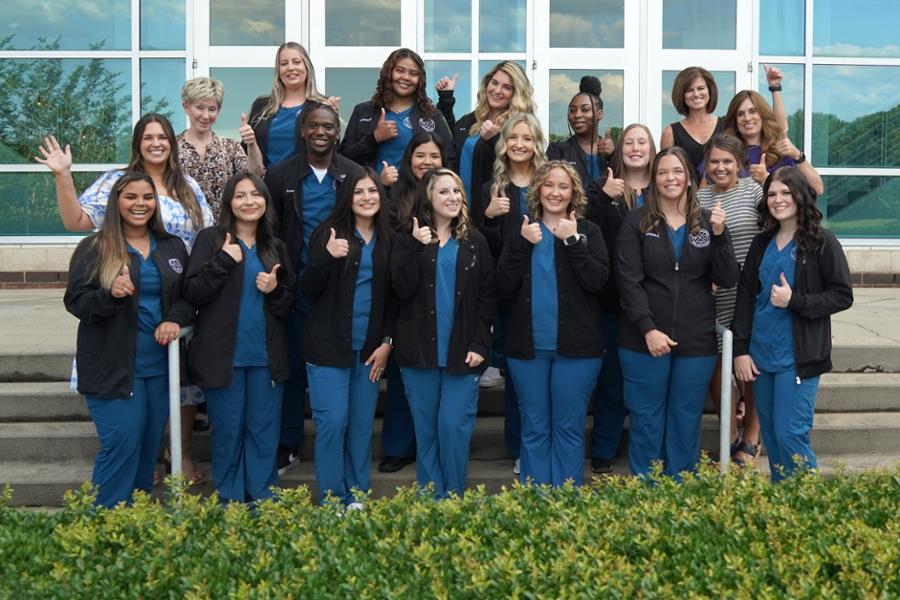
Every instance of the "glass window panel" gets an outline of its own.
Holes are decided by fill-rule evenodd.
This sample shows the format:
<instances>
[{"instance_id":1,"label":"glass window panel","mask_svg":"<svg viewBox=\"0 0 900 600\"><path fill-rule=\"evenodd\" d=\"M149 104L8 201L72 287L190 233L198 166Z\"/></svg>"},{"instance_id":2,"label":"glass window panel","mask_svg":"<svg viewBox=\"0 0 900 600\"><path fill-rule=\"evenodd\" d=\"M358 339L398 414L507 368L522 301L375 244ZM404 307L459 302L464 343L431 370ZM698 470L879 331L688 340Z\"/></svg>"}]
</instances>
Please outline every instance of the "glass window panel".
<instances>
[{"instance_id":1,"label":"glass window panel","mask_svg":"<svg viewBox=\"0 0 900 600\"><path fill-rule=\"evenodd\" d=\"M728 104L735 94L735 73L731 71L711 71L716 81L718 92L718 102L714 112L718 116L723 116L727 111ZM671 101L671 92L674 81L679 71L663 71L662 78L662 116L661 129L673 122L680 121L683 117L675 109Z\"/></svg>"},{"instance_id":2,"label":"glass window panel","mask_svg":"<svg viewBox=\"0 0 900 600\"><path fill-rule=\"evenodd\" d=\"M773 64L769 66L778 68L784 75L782 95L788 120L789 137L796 147L803 150L804 130L804 66L800 64ZM758 74L757 89L771 105L771 93L769 92L763 64L758 64Z\"/></svg>"},{"instance_id":3,"label":"glass window panel","mask_svg":"<svg viewBox=\"0 0 900 600\"><path fill-rule=\"evenodd\" d=\"M900 4L894 0L860 0L852 2L829 0L815 0L813 12L813 38L814 54L820 56L881 57L900 57L900 43L897 32L900 21Z\"/></svg>"},{"instance_id":4,"label":"glass window panel","mask_svg":"<svg viewBox=\"0 0 900 600\"><path fill-rule=\"evenodd\" d=\"M400 33L401 4L400 0L328 0L326 4L326 46L400 46Z\"/></svg>"},{"instance_id":5,"label":"glass window panel","mask_svg":"<svg viewBox=\"0 0 900 600\"><path fill-rule=\"evenodd\" d=\"M185 79L185 66L184 59L142 59L140 64L141 80L141 113L156 112L164 115L169 119L176 133L186 129L186 117L181 105L180 91Z\"/></svg>"},{"instance_id":6,"label":"glass window panel","mask_svg":"<svg viewBox=\"0 0 900 600\"><path fill-rule=\"evenodd\" d=\"M141 16L141 32L140 47L144 50L185 50L185 0L141 0L140 4Z\"/></svg>"},{"instance_id":7,"label":"glass window panel","mask_svg":"<svg viewBox=\"0 0 900 600\"><path fill-rule=\"evenodd\" d=\"M815 166L877 166L900 167L900 67L815 65L813 69L812 159Z\"/></svg>"},{"instance_id":8,"label":"glass window panel","mask_svg":"<svg viewBox=\"0 0 900 600\"><path fill-rule=\"evenodd\" d=\"M477 85L480 85L482 79L491 69L501 61L497 60L480 60L478 68L478 81L476 85L476 94L477 92ZM525 60L514 60L513 62L519 64L530 78L530 71L526 68L526 64Z\"/></svg>"},{"instance_id":9,"label":"glass window panel","mask_svg":"<svg viewBox=\"0 0 900 600\"><path fill-rule=\"evenodd\" d=\"M48 171L37 173L0 173L0 236L43 235L74 235L63 227L57 206L55 180L53 175ZM76 189L79 193L88 187L101 173L75 172L73 176Z\"/></svg>"},{"instance_id":10,"label":"glass window panel","mask_svg":"<svg viewBox=\"0 0 900 600\"><path fill-rule=\"evenodd\" d=\"M580 0L550 0L550 46L560 48L582 47L593 48L624 48L624 0L594 0L587 2Z\"/></svg>"},{"instance_id":11,"label":"glass window panel","mask_svg":"<svg viewBox=\"0 0 900 600\"><path fill-rule=\"evenodd\" d=\"M471 101L472 93L470 61L443 61L425 60L428 83L428 94L436 105L438 96L434 84L443 76L451 77L455 74L459 74L454 93L455 100L454 115L459 118L471 111Z\"/></svg>"},{"instance_id":12,"label":"glass window panel","mask_svg":"<svg viewBox=\"0 0 900 600\"><path fill-rule=\"evenodd\" d=\"M341 105L342 129L351 115L354 108L358 103L370 100L375 90L380 73L380 67L371 68L325 68L325 83L328 96L337 96L341 98Z\"/></svg>"},{"instance_id":13,"label":"glass window panel","mask_svg":"<svg viewBox=\"0 0 900 600\"><path fill-rule=\"evenodd\" d=\"M897 200L900 195L900 177L874 176L823 176L825 194L818 199L818 204L825 217L825 224L841 237L885 237L900 238L900 204Z\"/></svg>"},{"instance_id":14,"label":"glass window panel","mask_svg":"<svg viewBox=\"0 0 900 600\"><path fill-rule=\"evenodd\" d=\"M482 0L479 5L480 30L479 35L479 46L480 52L526 52L526 0Z\"/></svg>"},{"instance_id":15,"label":"glass window panel","mask_svg":"<svg viewBox=\"0 0 900 600\"><path fill-rule=\"evenodd\" d=\"M39 2L3 2L0 23L0 40L6 40L0 46L0 50L88 50L92 49L117 50L131 50L131 0L93 0L89 2L73 2L69 0L43 0Z\"/></svg>"},{"instance_id":16,"label":"glass window panel","mask_svg":"<svg viewBox=\"0 0 900 600\"><path fill-rule=\"evenodd\" d=\"M424 24L425 52L469 52L471 48L471 0L425 0L425 20Z\"/></svg>"},{"instance_id":17,"label":"glass window panel","mask_svg":"<svg viewBox=\"0 0 900 600\"><path fill-rule=\"evenodd\" d=\"M257 97L271 94L272 86L273 68L251 68L210 68L210 77L217 79L223 83L224 89L224 97L222 106L215 125L215 130L218 135L238 139L238 130L240 126L240 116L242 112L249 116L251 104Z\"/></svg>"},{"instance_id":18,"label":"glass window panel","mask_svg":"<svg viewBox=\"0 0 900 600\"><path fill-rule=\"evenodd\" d=\"M598 134L603 135L608 128L612 128L615 136L623 127L623 102L624 72L620 70L603 71L595 70L550 70L549 117L549 136L553 139L566 138L571 135L567 120L568 106L574 95L578 93L580 78L585 75L594 75L601 80L603 89L601 97L604 107L604 114L599 126Z\"/></svg>"},{"instance_id":19,"label":"glass window panel","mask_svg":"<svg viewBox=\"0 0 900 600\"><path fill-rule=\"evenodd\" d=\"M100 163L127 162L130 152L131 116L131 64L129 59L0 59L0 106L4 107L0 117L0 163L15 164L33 164L36 146L44 135L54 133L62 144L71 144L75 162Z\"/></svg>"},{"instance_id":20,"label":"glass window panel","mask_svg":"<svg viewBox=\"0 0 900 600\"><path fill-rule=\"evenodd\" d=\"M702 0L665 0L663 8L663 49L736 49L736 0L713 2Z\"/></svg>"},{"instance_id":21,"label":"glass window panel","mask_svg":"<svg viewBox=\"0 0 900 600\"><path fill-rule=\"evenodd\" d=\"M285 11L284 0L215 0L209 3L210 21L210 44L214 46L278 46L285 41Z\"/></svg>"},{"instance_id":22,"label":"glass window panel","mask_svg":"<svg viewBox=\"0 0 900 600\"><path fill-rule=\"evenodd\" d=\"M760 54L791 56L804 55L804 41L805 17L804 0L761 0L760 7Z\"/></svg>"}]
</instances>

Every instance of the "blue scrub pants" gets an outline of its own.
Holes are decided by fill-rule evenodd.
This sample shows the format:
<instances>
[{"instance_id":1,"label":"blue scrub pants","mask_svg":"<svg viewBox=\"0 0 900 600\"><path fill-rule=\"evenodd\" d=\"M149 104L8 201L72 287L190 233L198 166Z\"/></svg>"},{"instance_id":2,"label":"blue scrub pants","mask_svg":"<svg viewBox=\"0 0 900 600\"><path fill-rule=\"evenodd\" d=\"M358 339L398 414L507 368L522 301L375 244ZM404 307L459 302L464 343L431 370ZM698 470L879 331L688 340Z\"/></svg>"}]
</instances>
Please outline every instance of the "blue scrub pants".
<instances>
[{"instance_id":1,"label":"blue scrub pants","mask_svg":"<svg viewBox=\"0 0 900 600\"><path fill-rule=\"evenodd\" d=\"M373 424L379 391L378 384L369 380L370 367L360 363L360 352L354 351L352 368L337 368L307 363L307 368L313 419L316 427L315 450L315 470L320 502L329 492L346 505L355 501L353 490L364 492L369 490Z\"/></svg>"},{"instance_id":2,"label":"blue scrub pants","mask_svg":"<svg viewBox=\"0 0 900 600\"><path fill-rule=\"evenodd\" d=\"M636 475L647 475L651 470L653 461L664 460L664 473L677 478L682 471L694 470L699 457L700 430L703 407L709 382L716 363L717 356L677 356L670 354L654 357L647 353L618 348L624 380L624 397L630 420L629 441L629 459L632 472Z\"/></svg>"},{"instance_id":3,"label":"blue scrub pants","mask_svg":"<svg viewBox=\"0 0 900 600\"><path fill-rule=\"evenodd\" d=\"M520 480L524 483L529 482L559 486L571 479L576 486L583 483L585 449L584 427L588 403L603 362L601 358L569 358L550 351L536 351L534 360L506 359L519 400L522 437L520 460Z\"/></svg>"},{"instance_id":4,"label":"blue scrub pants","mask_svg":"<svg viewBox=\"0 0 900 600\"><path fill-rule=\"evenodd\" d=\"M254 501L272 497L271 486L278 486L277 461L277 434L280 424L283 384L273 383L270 368L266 367L233 367L231 386L224 388L203 388L212 429L212 459L215 484L221 501Z\"/></svg>"},{"instance_id":5,"label":"blue scrub pants","mask_svg":"<svg viewBox=\"0 0 900 600\"><path fill-rule=\"evenodd\" d=\"M591 438L591 457L612 460L617 456L626 412L624 401L623 380L617 345L618 333L618 315L603 312L603 328L607 351L597 382L592 402L593 422Z\"/></svg>"},{"instance_id":6,"label":"blue scrub pants","mask_svg":"<svg viewBox=\"0 0 900 600\"><path fill-rule=\"evenodd\" d=\"M504 437L507 454L514 459L520 458L521 446L521 418L515 386L509 374L506 358L504 353L506 332L510 322L509 311L501 311L494 324L492 352L492 366L504 371Z\"/></svg>"},{"instance_id":7,"label":"blue scrub pants","mask_svg":"<svg viewBox=\"0 0 900 600\"><path fill-rule=\"evenodd\" d=\"M383 409L382 442L384 457L411 458L416 455L416 441L412 417L400 370L391 356L386 369L387 387Z\"/></svg>"},{"instance_id":8,"label":"blue scrub pants","mask_svg":"<svg viewBox=\"0 0 900 600\"><path fill-rule=\"evenodd\" d=\"M311 301L304 297L298 297L294 308L287 318L285 324L288 343L288 355L291 372L291 378L284 385L279 441L279 445L292 449L301 449L303 440L303 431L306 407L306 399L307 379L305 363L302 351L302 343L305 321L311 307Z\"/></svg>"},{"instance_id":9,"label":"blue scrub pants","mask_svg":"<svg viewBox=\"0 0 900 600\"><path fill-rule=\"evenodd\" d=\"M785 371L776 373L763 371L753 383L754 394L761 430L769 461L772 481L777 482L790 475L800 466L813 469L817 467L816 456L810 445L809 434L812 427L819 377L798 380L795 367ZM795 465L795 455L805 461Z\"/></svg>"},{"instance_id":10,"label":"blue scrub pants","mask_svg":"<svg viewBox=\"0 0 900 600\"><path fill-rule=\"evenodd\" d=\"M168 375L153 377L134 377L133 382L133 391L130 397L104 399L86 395L86 403L97 430L100 446L93 468L92 483L100 489L94 504L111 508L121 502L131 503L133 489L139 489L148 493L152 491L154 468L162 441L169 412L168 399Z\"/></svg>"},{"instance_id":11,"label":"blue scrub pants","mask_svg":"<svg viewBox=\"0 0 900 600\"><path fill-rule=\"evenodd\" d=\"M442 498L454 493L461 496L466 486L470 439L475 427L477 407L479 376L472 374L448 374L444 368L400 368L408 397L414 423L417 449L416 469L418 485L423 487L430 483L434 484L436 497Z\"/></svg>"}]
</instances>

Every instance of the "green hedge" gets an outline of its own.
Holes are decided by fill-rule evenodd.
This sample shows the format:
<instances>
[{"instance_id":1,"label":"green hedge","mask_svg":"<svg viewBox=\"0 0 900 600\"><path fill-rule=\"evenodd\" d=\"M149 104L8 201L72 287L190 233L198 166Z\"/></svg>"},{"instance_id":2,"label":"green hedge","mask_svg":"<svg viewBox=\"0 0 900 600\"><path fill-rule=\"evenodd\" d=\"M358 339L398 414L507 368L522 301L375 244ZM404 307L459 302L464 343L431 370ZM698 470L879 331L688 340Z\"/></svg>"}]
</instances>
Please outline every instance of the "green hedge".
<instances>
[{"instance_id":1,"label":"green hedge","mask_svg":"<svg viewBox=\"0 0 900 600\"><path fill-rule=\"evenodd\" d=\"M412 488L403 489L393 498L367 501L365 511L345 513L338 506L314 507L305 488L283 490L277 500L250 510L242 506L221 507L215 502L172 488L161 504L140 496L131 509L92 509L89 489L67 496L65 510L50 513L9 508L9 489L0 507L0 588L1 598L323 598L632 598L736 597L743 598L900 598L900 470L825 478L807 474L773 487L762 475L733 473L723 479L707 468L680 485L664 479L648 483L631 478L611 479L578 489L549 490L519 487L491 496L477 490L460 499L437 502L420 499Z\"/></svg>"}]
</instances>

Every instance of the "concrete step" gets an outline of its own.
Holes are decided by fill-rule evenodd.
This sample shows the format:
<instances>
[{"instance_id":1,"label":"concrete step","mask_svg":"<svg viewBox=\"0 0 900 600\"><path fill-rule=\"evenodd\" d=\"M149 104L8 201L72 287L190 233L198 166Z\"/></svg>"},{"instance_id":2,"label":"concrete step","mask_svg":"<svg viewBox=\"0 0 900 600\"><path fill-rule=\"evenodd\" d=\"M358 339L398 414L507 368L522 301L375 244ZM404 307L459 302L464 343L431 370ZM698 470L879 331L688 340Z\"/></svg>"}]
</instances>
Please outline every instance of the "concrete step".
<instances>
[{"instance_id":1,"label":"concrete step","mask_svg":"<svg viewBox=\"0 0 900 600\"><path fill-rule=\"evenodd\" d=\"M22 462L0 462L0 479L13 487L12 506L37 506L50 507L61 506L64 492L77 488L91 477L92 462L88 460L41 464ZM837 472L858 473L867 470L896 468L900 463L900 456L877 455L844 455L838 456L818 455L820 471L827 476ZM506 459L492 460L474 460L469 463L469 489L484 485L488 492L494 493L511 486L516 477L512 472L513 461ZM411 465L396 473L385 474L377 471L377 462L373 462L371 485L373 496L380 497L393 495L398 487L410 485L415 481L415 467ZM302 461L284 473L280 483L282 487L308 486L315 499L317 493L313 461ZM192 487L193 491L206 495L211 494L214 488L211 475L211 463L202 462L198 465L208 475L205 483ZM614 475L629 475L627 460L619 459L614 464ZM764 456L757 461L757 469L768 474L768 462ZM589 461L585 463L585 481L592 481L595 477L590 471ZM162 497L163 486L156 486L153 496Z\"/></svg>"},{"instance_id":2,"label":"concrete step","mask_svg":"<svg viewBox=\"0 0 900 600\"><path fill-rule=\"evenodd\" d=\"M0 457L9 460L43 463L92 459L99 447L92 422L73 422L64 423L48 422L0 423ZM900 454L900 413L820 413L816 415L811 437L814 450L828 455L861 454ZM503 433L503 417L479 417L471 440L470 451L472 460L494 460L506 457ZM711 451L718 449L718 418L714 415L704 415L702 425L701 446ZM193 454L197 460L210 460L210 433L196 433L193 442ZM302 453L303 458L311 458L314 454L314 425L307 420ZM382 456L381 435L382 419L376 419L374 426L373 456ZM626 450L627 420L622 445L622 454ZM585 434L589 435L591 419L586 419Z\"/></svg>"}]
</instances>

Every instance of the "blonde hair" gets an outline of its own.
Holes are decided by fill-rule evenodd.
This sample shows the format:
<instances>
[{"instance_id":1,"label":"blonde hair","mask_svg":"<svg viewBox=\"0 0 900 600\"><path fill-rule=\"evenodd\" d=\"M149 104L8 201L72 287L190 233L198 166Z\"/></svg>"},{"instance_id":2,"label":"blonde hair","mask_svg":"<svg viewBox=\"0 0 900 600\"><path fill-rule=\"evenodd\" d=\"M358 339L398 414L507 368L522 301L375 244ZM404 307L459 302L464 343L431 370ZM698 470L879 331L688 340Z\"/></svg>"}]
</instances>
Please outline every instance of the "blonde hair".
<instances>
[{"instance_id":1,"label":"blonde hair","mask_svg":"<svg viewBox=\"0 0 900 600\"><path fill-rule=\"evenodd\" d=\"M535 113L536 107L533 97L533 88L521 66L513 61L500 61L482 79L477 96L476 105L474 110L475 122L469 132L470 136L476 134L480 129L483 122L488 119L490 112L487 96L487 85L499 70L510 77L514 90L509 106L505 112L498 119L497 125L502 125L511 113Z\"/></svg>"},{"instance_id":2,"label":"blonde hair","mask_svg":"<svg viewBox=\"0 0 900 600\"><path fill-rule=\"evenodd\" d=\"M540 195L540 188L553 169L561 169L567 174L572 182L572 195L566 210L567 215L575 210L576 217L581 217L587 204L587 200L580 175L575 168L571 166L569 162L561 160L551 160L541 165L534 174L529 185L527 196L527 204L530 218L537 220L542 219L543 211Z\"/></svg>"},{"instance_id":3,"label":"blonde hair","mask_svg":"<svg viewBox=\"0 0 900 600\"><path fill-rule=\"evenodd\" d=\"M508 172L507 142L513 128L520 123L526 123L531 130L534 141L534 154L531 160L532 173L546 161L545 148L546 144L543 132L539 120L531 113L516 113L509 116L501 130L495 147L496 157L493 169L493 183L500 192L510 183Z\"/></svg>"},{"instance_id":4,"label":"blonde hair","mask_svg":"<svg viewBox=\"0 0 900 600\"><path fill-rule=\"evenodd\" d=\"M201 100L210 99L214 100L220 109L224 98L224 85L218 80L207 77L196 77L185 82L181 89L181 100L185 105L189 105Z\"/></svg>"},{"instance_id":5,"label":"blonde hair","mask_svg":"<svg viewBox=\"0 0 900 600\"><path fill-rule=\"evenodd\" d=\"M280 78L280 56L282 51L286 49L293 49L298 51L304 63L307 72L305 88L306 98L321 102L325 102L327 98L317 90L314 68L307 50L299 43L289 41L282 44L278 49L275 56L275 61L272 92L260 116L261 120L273 115L279 110L285 96L284 85Z\"/></svg>"},{"instance_id":6,"label":"blonde hair","mask_svg":"<svg viewBox=\"0 0 900 600\"><path fill-rule=\"evenodd\" d=\"M451 224L453 234L456 239L463 240L468 238L470 222L468 204L465 194L464 184L459 176L453 171L447 168L439 167L428 171L423 178L417 189L419 218L423 225L427 225L432 229L433 235L432 243L438 243L433 216L432 198L435 182L439 177L446 176L451 177L463 196L460 211L458 215Z\"/></svg>"}]
</instances>

